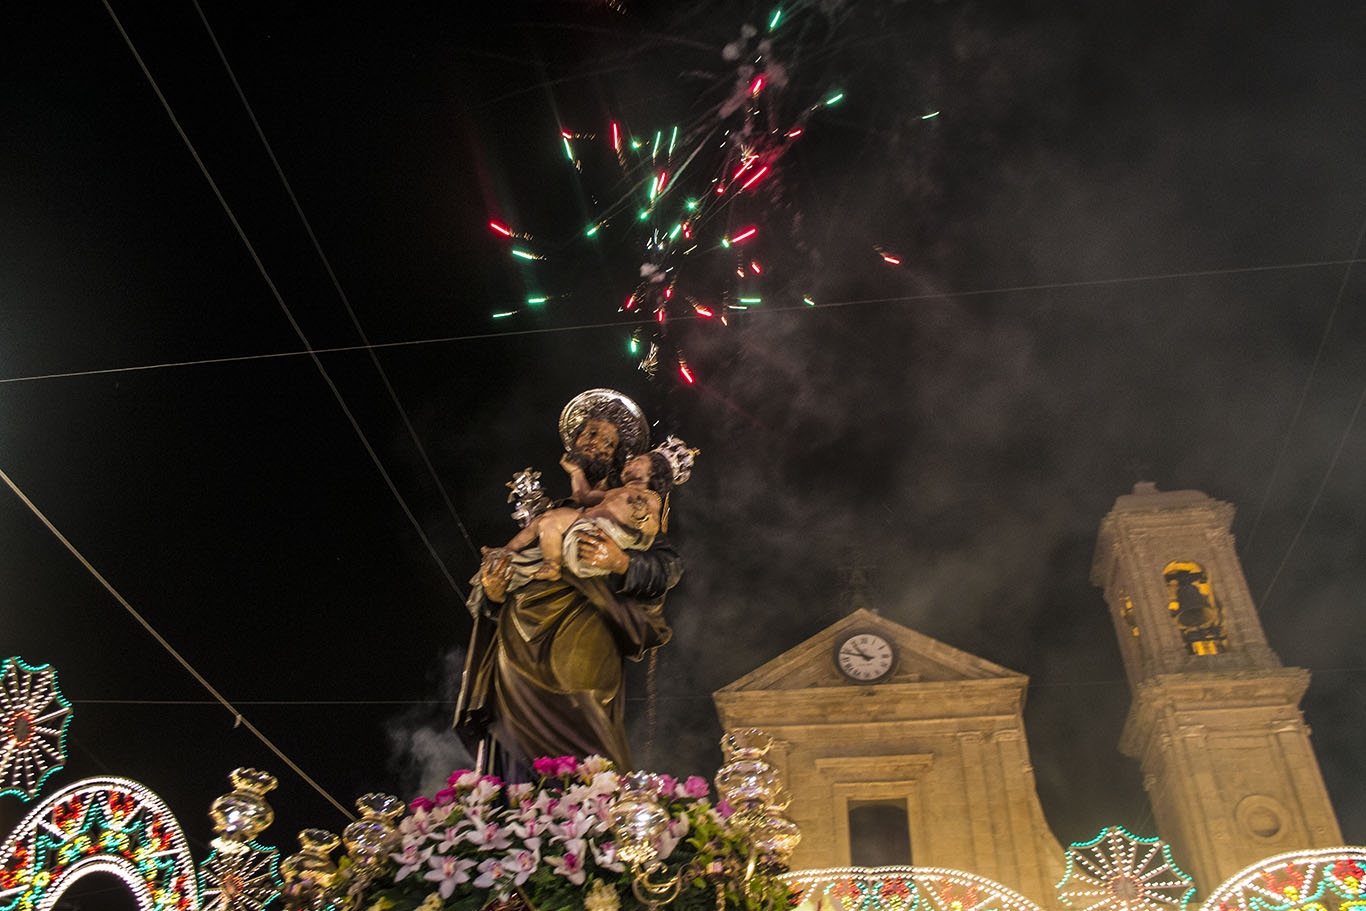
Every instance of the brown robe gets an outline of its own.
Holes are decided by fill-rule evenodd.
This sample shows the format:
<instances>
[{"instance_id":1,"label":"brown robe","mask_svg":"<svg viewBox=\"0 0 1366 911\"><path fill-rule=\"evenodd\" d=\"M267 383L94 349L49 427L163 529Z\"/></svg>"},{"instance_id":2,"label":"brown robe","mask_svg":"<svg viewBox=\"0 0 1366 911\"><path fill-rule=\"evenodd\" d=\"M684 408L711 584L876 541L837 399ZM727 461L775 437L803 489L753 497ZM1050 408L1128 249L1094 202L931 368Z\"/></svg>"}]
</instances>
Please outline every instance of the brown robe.
<instances>
[{"instance_id":1,"label":"brown robe","mask_svg":"<svg viewBox=\"0 0 1366 911\"><path fill-rule=\"evenodd\" d=\"M649 649L666 643L672 635L662 611L664 594L678 581L682 562L662 534L648 551L633 552L627 574L580 579L566 572L560 580L533 582L510 594L503 605L490 605L476 579L470 603L477 624L497 614L483 638L476 627L455 723L465 735L492 732L501 745L526 764L541 756L607 756L620 770L633 767L625 731L624 660L639 660Z\"/></svg>"}]
</instances>

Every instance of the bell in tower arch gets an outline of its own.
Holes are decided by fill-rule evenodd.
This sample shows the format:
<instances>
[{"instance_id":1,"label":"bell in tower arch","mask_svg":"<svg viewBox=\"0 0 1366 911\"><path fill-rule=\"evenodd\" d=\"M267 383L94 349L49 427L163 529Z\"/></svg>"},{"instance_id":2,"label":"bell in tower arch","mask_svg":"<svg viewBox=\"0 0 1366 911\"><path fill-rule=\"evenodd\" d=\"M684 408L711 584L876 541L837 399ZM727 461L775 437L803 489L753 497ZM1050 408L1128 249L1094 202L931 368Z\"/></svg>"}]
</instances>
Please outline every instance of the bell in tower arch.
<instances>
[{"instance_id":1,"label":"bell in tower arch","mask_svg":"<svg viewBox=\"0 0 1366 911\"><path fill-rule=\"evenodd\" d=\"M1170 563L1164 571L1164 579L1168 587L1170 609L1189 651L1196 655L1218 654L1227 649L1227 642L1223 631L1222 614L1211 589L1206 572L1197 563Z\"/></svg>"}]
</instances>

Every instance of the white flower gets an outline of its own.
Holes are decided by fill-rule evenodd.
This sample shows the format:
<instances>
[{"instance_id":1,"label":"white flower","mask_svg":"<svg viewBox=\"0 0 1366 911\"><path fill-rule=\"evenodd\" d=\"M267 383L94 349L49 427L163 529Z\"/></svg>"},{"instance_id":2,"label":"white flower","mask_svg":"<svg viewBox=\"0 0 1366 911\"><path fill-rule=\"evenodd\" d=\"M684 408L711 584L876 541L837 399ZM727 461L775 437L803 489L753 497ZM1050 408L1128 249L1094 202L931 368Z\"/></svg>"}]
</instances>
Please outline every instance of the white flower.
<instances>
[{"instance_id":1,"label":"white flower","mask_svg":"<svg viewBox=\"0 0 1366 911\"><path fill-rule=\"evenodd\" d=\"M402 834L421 837L426 835L431 831L435 824L432 814L424 809L419 809L400 821L398 828Z\"/></svg>"},{"instance_id":2,"label":"white flower","mask_svg":"<svg viewBox=\"0 0 1366 911\"><path fill-rule=\"evenodd\" d=\"M555 823L550 827L554 835L552 841L581 840L593 829L594 818L581 812L577 812L562 823Z\"/></svg>"},{"instance_id":3,"label":"white flower","mask_svg":"<svg viewBox=\"0 0 1366 911\"><path fill-rule=\"evenodd\" d=\"M436 848L441 855L451 853L452 849L462 841L462 832L469 825L463 820L453 826L449 827L442 831L435 831L429 836L432 841L436 842Z\"/></svg>"},{"instance_id":4,"label":"white flower","mask_svg":"<svg viewBox=\"0 0 1366 911\"><path fill-rule=\"evenodd\" d=\"M584 901L585 911L620 911L620 900L617 892L604 881L599 879L595 879Z\"/></svg>"},{"instance_id":5,"label":"white flower","mask_svg":"<svg viewBox=\"0 0 1366 911\"><path fill-rule=\"evenodd\" d=\"M679 815L670 819L666 825L666 829L660 839L658 857L663 858L669 858L677 846L690 830L690 823L685 813L680 813Z\"/></svg>"},{"instance_id":6,"label":"white flower","mask_svg":"<svg viewBox=\"0 0 1366 911\"><path fill-rule=\"evenodd\" d=\"M564 877L576 885L582 885L585 880L586 874L583 864L587 843L581 839L571 839L565 842L566 853L560 857L546 857L546 863L551 866L553 872Z\"/></svg>"},{"instance_id":7,"label":"white flower","mask_svg":"<svg viewBox=\"0 0 1366 911\"><path fill-rule=\"evenodd\" d=\"M558 801L551 797L548 791L540 791L537 796L531 807L531 809L541 816L553 816L559 805Z\"/></svg>"},{"instance_id":8,"label":"white flower","mask_svg":"<svg viewBox=\"0 0 1366 911\"><path fill-rule=\"evenodd\" d=\"M612 770L612 765L611 761L600 755L595 754L585 758L579 768L580 773L589 779L594 778L600 774Z\"/></svg>"},{"instance_id":9,"label":"white flower","mask_svg":"<svg viewBox=\"0 0 1366 911\"><path fill-rule=\"evenodd\" d=\"M531 874L535 872L539 865L540 860L538 850L518 850L510 852L501 863L503 870L512 875L514 885L521 886Z\"/></svg>"},{"instance_id":10,"label":"white flower","mask_svg":"<svg viewBox=\"0 0 1366 911\"><path fill-rule=\"evenodd\" d=\"M400 865L395 875L395 882L400 881L416 870L426 865L432 853L432 848L419 849L420 842L409 842L405 840L400 853L390 855L391 859Z\"/></svg>"},{"instance_id":11,"label":"white flower","mask_svg":"<svg viewBox=\"0 0 1366 911\"><path fill-rule=\"evenodd\" d=\"M466 841L485 851L506 850L512 842L503 829L494 822L486 822L481 819L475 818L471 820L473 827L464 837Z\"/></svg>"},{"instance_id":12,"label":"white flower","mask_svg":"<svg viewBox=\"0 0 1366 911\"><path fill-rule=\"evenodd\" d=\"M600 846L590 842L590 846L597 866L604 869L620 873L625 871L625 865L617 859L615 843L609 842Z\"/></svg>"},{"instance_id":13,"label":"white flower","mask_svg":"<svg viewBox=\"0 0 1366 911\"><path fill-rule=\"evenodd\" d=\"M424 875L424 879L435 882L439 882L438 892L443 900L449 898L456 886L468 882L470 878L468 870L475 866L474 861L452 857L435 857L430 859L430 865L434 868Z\"/></svg>"},{"instance_id":14,"label":"white flower","mask_svg":"<svg viewBox=\"0 0 1366 911\"><path fill-rule=\"evenodd\" d=\"M470 792L464 799L467 805L472 805L488 803L491 799L497 795L500 789L499 785L489 778L485 777L478 780Z\"/></svg>"},{"instance_id":15,"label":"white flower","mask_svg":"<svg viewBox=\"0 0 1366 911\"><path fill-rule=\"evenodd\" d=\"M591 780L590 791L594 796L601 796L614 794L619 786L619 777L616 772L609 769L595 774Z\"/></svg>"},{"instance_id":16,"label":"white flower","mask_svg":"<svg viewBox=\"0 0 1366 911\"><path fill-rule=\"evenodd\" d=\"M501 862L495 858L489 858L478 864L479 877L475 879L474 884L477 888L487 889L493 885L502 875L504 871Z\"/></svg>"}]
</instances>

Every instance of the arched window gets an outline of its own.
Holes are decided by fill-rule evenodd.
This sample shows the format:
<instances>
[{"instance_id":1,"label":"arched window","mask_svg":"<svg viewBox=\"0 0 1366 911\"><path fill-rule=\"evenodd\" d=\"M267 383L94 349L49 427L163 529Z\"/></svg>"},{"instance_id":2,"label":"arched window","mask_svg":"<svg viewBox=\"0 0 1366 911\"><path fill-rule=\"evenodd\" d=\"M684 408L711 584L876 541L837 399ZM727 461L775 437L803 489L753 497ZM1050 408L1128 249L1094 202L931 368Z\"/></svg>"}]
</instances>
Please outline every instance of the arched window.
<instances>
[{"instance_id":1,"label":"arched window","mask_svg":"<svg viewBox=\"0 0 1366 911\"><path fill-rule=\"evenodd\" d=\"M1195 655L1215 655L1228 649L1222 622L1222 613L1208 580L1208 575L1199 564L1191 562L1172 562L1163 570L1169 598L1169 608L1189 652Z\"/></svg>"}]
</instances>

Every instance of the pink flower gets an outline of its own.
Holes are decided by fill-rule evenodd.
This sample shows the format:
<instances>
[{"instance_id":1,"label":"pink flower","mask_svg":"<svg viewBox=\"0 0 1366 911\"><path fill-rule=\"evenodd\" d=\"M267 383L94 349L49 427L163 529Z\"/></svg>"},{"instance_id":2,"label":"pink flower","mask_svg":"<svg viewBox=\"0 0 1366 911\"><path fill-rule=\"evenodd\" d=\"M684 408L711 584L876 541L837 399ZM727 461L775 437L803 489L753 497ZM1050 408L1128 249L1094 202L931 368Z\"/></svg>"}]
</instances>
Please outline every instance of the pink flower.
<instances>
[{"instance_id":1,"label":"pink flower","mask_svg":"<svg viewBox=\"0 0 1366 911\"><path fill-rule=\"evenodd\" d=\"M434 806L433 801L425 796L419 796L411 801L409 808L411 812L415 813L419 811L424 811L431 810Z\"/></svg>"},{"instance_id":2,"label":"pink flower","mask_svg":"<svg viewBox=\"0 0 1366 911\"><path fill-rule=\"evenodd\" d=\"M456 792L454 788L448 787L437 791L434 796L435 802L437 806L445 806L454 802L456 798Z\"/></svg>"},{"instance_id":3,"label":"pink flower","mask_svg":"<svg viewBox=\"0 0 1366 911\"><path fill-rule=\"evenodd\" d=\"M657 789L657 794L662 797L673 797L677 784L677 780L672 776L664 774L656 776L655 780Z\"/></svg>"},{"instance_id":4,"label":"pink flower","mask_svg":"<svg viewBox=\"0 0 1366 911\"><path fill-rule=\"evenodd\" d=\"M542 757L533 760L533 768L537 774L543 777L549 777L557 774L558 760L548 757Z\"/></svg>"},{"instance_id":5,"label":"pink flower","mask_svg":"<svg viewBox=\"0 0 1366 911\"><path fill-rule=\"evenodd\" d=\"M677 796L685 797L695 799L706 797L709 792L709 784L706 779L695 775L689 777L679 788L677 792Z\"/></svg>"},{"instance_id":6,"label":"pink flower","mask_svg":"<svg viewBox=\"0 0 1366 911\"><path fill-rule=\"evenodd\" d=\"M577 758L573 756L563 756L555 760L556 764L556 774L564 776L572 775L577 771L579 764Z\"/></svg>"},{"instance_id":7,"label":"pink flower","mask_svg":"<svg viewBox=\"0 0 1366 911\"><path fill-rule=\"evenodd\" d=\"M727 819L733 814L734 810L733 808L726 800L722 799L718 803L716 807L717 814L723 819Z\"/></svg>"},{"instance_id":8,"label":"pink flower","mask_svg":"<svg viewBox=\"0 0 1366 911\"><path fill-rule=\"evenodd\" d=\"M467 769L460 769L451 773L447 780L447 785L454 787L459 786L461 778L471 773L471 770Z\"/></svg>"}]
</instances>

